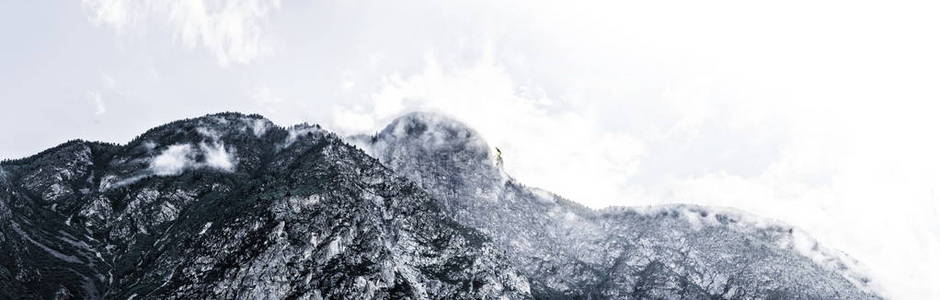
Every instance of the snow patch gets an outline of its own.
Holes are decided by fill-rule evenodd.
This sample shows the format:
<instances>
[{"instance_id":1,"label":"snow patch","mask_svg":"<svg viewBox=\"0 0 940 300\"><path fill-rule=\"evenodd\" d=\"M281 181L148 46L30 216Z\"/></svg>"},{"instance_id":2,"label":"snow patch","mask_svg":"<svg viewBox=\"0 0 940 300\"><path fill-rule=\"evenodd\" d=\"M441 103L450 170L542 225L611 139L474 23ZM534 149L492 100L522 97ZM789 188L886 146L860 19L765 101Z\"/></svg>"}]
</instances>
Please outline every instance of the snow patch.
<instances>
[{"instance_id":1,"label":"snow patch","mask_svg":"<svg viewBox=\"0 0 940 300\"><path fill-rule=\"evenodd\" d=\"M106 191L110 189L115 188L134 183L148 176L149 175L143 174L145 175L137 175L133 176L123 179L121 179L114 175L108 175L103 178L99 186L99 190Z\"/></svg>"},{"instance_id":2,"label":"snow patch","mask_svg":"<svg viewBox=\"0 0 940 300\"><path fill-rule=\"evenodd\" d=\"M155 222L162 223L172 221L177 218L179 213L179 209L175 207L176 206L169 202L165 202L160 205L160 212L155 217Z\"/></svg>"},{"instance_id":3,"label":"snow patch","mask_svg":"<svg viewBox=\"0 0 940 300\"><path fill-rule=\"evenodd\" d=\"M315 232L311 232L310 234L309 243L312 245L317 245L318 242L317 235Z\"/></svg>"},{"instance_id":4,"label":"snow patch","mask_svg":"<svg viewBox=\"0 0 940 300\"><path fill-rule=\"evenodd\" d=\"M328 260L341 253L344 252L345 248L343 245L341 237L337 237L331 241L327 248L327 252L324 260Z\"/></svg>"},{"instance_id":5,"label":"snow patch","mask_svg":"<svg viewBox=\"0 0 940 300\"><path fill-rule=\"evenodd\" d=\"M286 233L284 229L286 224L285 221L281 221L275 227L270 234L270 236L272 236L278 239L282 239L286 237Z\"/></svg>"},{"instance_id":6,"label":"snow patch","mask_svg":"<svg viewBox=\"0 0 940 300\"><path fill-rule=\"evenodd\" d=\"M198 235L202 235L206 233L209 228L211 228L212 224L212 222L209 222L205 224L202 229L198 234Z\"/></svg>"}]
</instances>

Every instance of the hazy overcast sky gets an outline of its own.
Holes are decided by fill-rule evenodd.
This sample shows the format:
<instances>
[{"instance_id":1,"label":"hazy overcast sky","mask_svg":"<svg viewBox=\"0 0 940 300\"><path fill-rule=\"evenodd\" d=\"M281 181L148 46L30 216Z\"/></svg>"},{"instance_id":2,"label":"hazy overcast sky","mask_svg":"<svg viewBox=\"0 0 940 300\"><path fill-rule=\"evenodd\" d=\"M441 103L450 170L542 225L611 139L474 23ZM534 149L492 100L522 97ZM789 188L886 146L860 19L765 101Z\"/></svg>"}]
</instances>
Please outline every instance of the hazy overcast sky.
<instances>
[{"instance_id":1,"label":"hazy overcast sky","mask_svg":"<svg viewBox=\"0 0 940 300\"><path fill-rule=\"evenodd\" d=\"M940 128L940 9L935 1L416 1L127 0L41 1L0 1L0 158L20 158L74 138L124 143L149 128L176 119L223 111L257 112L282 125L311 121L343 134L376 131L393 117L412 110L440 111L467 122L503 151L508 173L531 185L542 187L592 207L686 203L733 207L795 225L813 234L827 246L845 251L868 267L889 294L901 299L940 298Z\"/></svg>"}]
</instances>

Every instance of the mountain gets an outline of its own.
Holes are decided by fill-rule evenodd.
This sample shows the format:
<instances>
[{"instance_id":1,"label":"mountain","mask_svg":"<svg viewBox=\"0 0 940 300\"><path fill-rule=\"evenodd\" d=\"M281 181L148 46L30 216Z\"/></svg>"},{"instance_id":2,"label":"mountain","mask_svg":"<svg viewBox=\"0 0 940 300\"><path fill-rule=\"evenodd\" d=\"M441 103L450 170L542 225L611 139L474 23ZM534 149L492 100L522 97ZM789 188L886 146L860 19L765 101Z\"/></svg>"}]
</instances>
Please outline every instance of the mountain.
<instances>
[{"instance_id":1,"label":"mountain","mask_svg":"<svg viewBox=\"0 0 940 300\"><path fill-rule=\"evenodd\" d=\"M342 299L351 298L434 299L623 298L646 299L878 299L868 278L856 270L856 263L841 253L823 247L798 230L741 213L694 206L590 209L543 190L523 185L501 170L501 159L474 130L446 116L417 112L398 118L376 135L341 138L315 125L277 126L260 116L224 113L173 122L150 130L125 145L74 140L24 159L0 162L0 299Z\"/></svg>"},{"instance_id":2,"label":"mountain","mask_svg":"<svg viewBox=\"0 0 940 300\"><path fill-rule=\"evenodd\" d=\"M3 163L0 187L0 298L75 299L229 299L432 298L436 299L531 298L527 280L515 271L486 235L448 219L430 195L318 126L277 127L259 116L221 114L171 123L149 131L125 146L73 141L28 158Z\"/></svg>"},{"instance_id":3,"label":"mountain","mask_svg":"<svg viewBox=\"0 0 940 300\"><path fill-rule=\"evenodd\" d=\"M639 208L612 208L596 211L543 190L526 186L507 175L501 168L501 157L491 149L478 133L452 118L433 113L411 113L398 118L376 135L353 137L354 142L386 165L418 184L441 202L446 214L461 224L478 229L491 238L507 253L511 262L529 278L533 295L538 298L556 298L775 299L858 299L877 298L870 279L858 270L857 263L838 251L825 249L804 233L792 227L765 220L739 212L686 205Z\"/></svg>"}]
</instances>

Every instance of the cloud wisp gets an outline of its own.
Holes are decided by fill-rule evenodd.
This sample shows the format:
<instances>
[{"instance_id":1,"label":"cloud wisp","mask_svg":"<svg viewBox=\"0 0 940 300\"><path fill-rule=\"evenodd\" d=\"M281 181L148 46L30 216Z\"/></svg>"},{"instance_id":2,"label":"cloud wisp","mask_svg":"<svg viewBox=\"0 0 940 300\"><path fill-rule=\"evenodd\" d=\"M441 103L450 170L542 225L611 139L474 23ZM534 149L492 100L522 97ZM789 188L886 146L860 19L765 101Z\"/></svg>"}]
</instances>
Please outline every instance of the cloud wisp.
<instances>
[{"instance_id":1,"label":"cloud wisp","mask_svg":"<svg viewBox=\"0 0 940 300\"><path fill-rule=\"evenodd\" d=\"M195 158L195 154L191 145L187 144L176 144L168 147L159 154L151 159L149 166L149 171L153 174L159 176L169 176L181 174L184 170L196 165Z\"/></svg>"},{"instance_id":2,"label":"cloud wisp","mask_svg":"<svg viewBox=\"0 0 940 300\"><path fill-rule=\"evenodd\" d=\"M205 157L205 161L194 164L194 166L198 168L203 167L228 172L233 172L237 164L237 159L234 153L225 148L224 143L216 141L218 142L206 143L200 143L199 147Z\"/></svg>"},{"instance_id":3,"label":"cloud wisp","mask_svg":"<svg viewBox=\"0 0 940 300\"><path fill-rule=\"evenodd\" d=\"M136 26L147 26L153 30L165 25L174 39L191 48L200 47L213 54L220 65L249 63L267 51L263 36L263 23L272 12L280 8L280 0L244 0L222 1L192 0L145 0L141 1L123 0L83 0L82 2L89 16L96 24L109 26L119 33L134 31Z\"/></svg>"},{"instance_id":4,"label":"cloud wisp","mask_svg":"<svg viewBox=\"0 0 940 300\"><path fill-rule=\"evenodd\" d=\"M159 153L147 160L147 167L128 177L121 178L115 175L107 175L102 180L100 189L107 190L130 184L151 176L177 176L188 170L201 169L208 169L228 173L234 172L237 167L238 159L234 150L229 149L220 141L213 141L208 143L204 142L199 143L197 148L187 142L168 146Z\"/></svg>"},{"instance_id":5,"label":"cloud wisp","mask_svg":"<svg viewBox=\"0 0 940 300\"><path fill-rule=\"evenodd\" d=\"M198 150L190 144L175 144L169 146L159 154L152 158L149 164L149 172L158 176L169 176L178 175L186 170L191 169L207 168L227 172L233 172L237 164L237 159L234 153L225 148L223 142L215 142L207 143L203 142L199 144ZM196 159L201 156L202 160Z\"/></svg>"}]
</instances>

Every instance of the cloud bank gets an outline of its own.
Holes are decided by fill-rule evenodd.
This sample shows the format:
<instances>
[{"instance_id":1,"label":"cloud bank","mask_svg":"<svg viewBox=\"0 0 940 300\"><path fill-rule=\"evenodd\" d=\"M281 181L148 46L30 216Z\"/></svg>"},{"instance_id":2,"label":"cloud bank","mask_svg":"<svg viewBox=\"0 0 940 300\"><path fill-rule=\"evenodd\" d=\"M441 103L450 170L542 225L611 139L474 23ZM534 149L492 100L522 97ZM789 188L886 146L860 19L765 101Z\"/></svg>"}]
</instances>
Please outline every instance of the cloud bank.
<instances>
[{"instance_id":1,"label":"cloud bank","mask_svg":"<svg viewBox=\"0 0 940 300\"><path fill-rule=\"evenodd\" d=\"M541 187L596 208L612 205L645 205L683 203L736 208L797 226L830 247L844 251L867 267L891 297L914 298L931 293L926 282L940 262L940 206L936 192L940 187L939 143L928 138L940 124L917 99L862 103L850 98L822 101L826 93L801 95L783 102L780 95L729 98L722 94L723 84L714 81L690 82L667 88L661 94L661 105L625 102L624 108L637 111L607 111L591 100L573 104L569 95L552 96L539 92L541 88L523 83L504 64L484 59L469 66L447 68L432 56L423 71L412 75L391 74L384 79L385 85L369 96L372 104L335 108L334 127L346 133L373 133L400 114L413 110L440 111L457 117L479 131L491 145L501 148L507 172L525 183ZM624 118L639 117L651 124L615 129L604 123L618 114ZM794 240L796 249L813 248L803 240ZM658 114L653 120L643 114Z\"/></svg>"}]
</instances>

